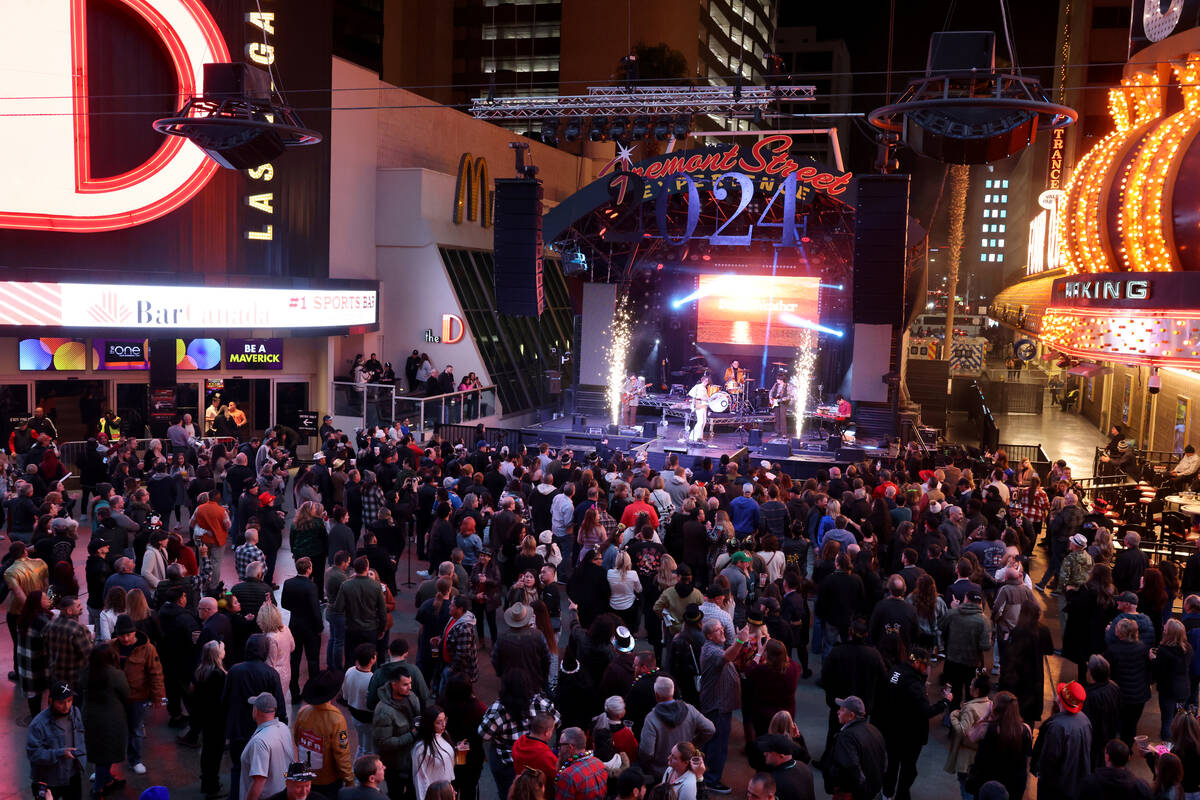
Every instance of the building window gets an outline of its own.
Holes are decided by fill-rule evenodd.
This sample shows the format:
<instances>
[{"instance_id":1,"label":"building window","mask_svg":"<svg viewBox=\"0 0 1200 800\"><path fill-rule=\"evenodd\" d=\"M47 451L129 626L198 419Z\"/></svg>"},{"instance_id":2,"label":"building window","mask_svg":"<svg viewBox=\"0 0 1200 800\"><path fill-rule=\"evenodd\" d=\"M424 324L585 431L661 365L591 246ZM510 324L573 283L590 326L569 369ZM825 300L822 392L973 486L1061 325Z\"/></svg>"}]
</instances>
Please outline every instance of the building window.
<instances>
[{"instance_id":1,"label":"building window","mask_svg":"<svg viewBox=\"0 0 1200 800\"><path fill-rule=\"evenodd\" d=\"M1001 188L1007 189L1009 187L1009 183L1008 179L1004 179L1002 182Z\"/></svg>"},{"instance_id":2,"label":"building window","mask_svg":"<svg viewBox=\"0 0 1200 800\"><path fill-rule=\"evenodd\" d=\"M482 30L482 37L484 41L498 40L506 40L559 38L561 25L557 20L553 22L496 24L484 24Z\"/></svg>"},{"instance_id":3,"label":"building window","mask_svg":"<svg viewBox=\"0 0 1200 800\"><path fill-rule=\"evenodd\" d=\"M982 238L984 239L981 239L981 247L987 247L988 245L988 241L986 238Z\"/></svg>"},{"instance_id":4,"label":"building window","mask_svg":"<svg viewBox=\"0 0 1200 800\"><path fill-rule=\"evenodd\" d=\"M561 265L557 260L545 259L543 281L545 296L545 310L540 318L504 316L496 311L493 278L494 268L493 255L490 251L438 248L463 312L465 321L476 343L491 382L495 384L502 411L507 414L545 406L552 402L544 376L545 370L560 369L560 354L573 349L573 316ZM570 378L564 375L563 382L569 384Z\"/></svg>"},{"instance_id":5,"label":"building window","mask_svg":"<svg viewBox=\"0 0 1200 800\"><path fill-rule=\"evenodd\" d=\"M992 182L990 179L986 179L988 180L985 180L985 188L988 189L992 188Z\"/></svg>"},{"instance_id":6,"label":"building window","mask_svg":"<svg viewBox=\"0 0 1200 800\"><path fill-rule=\"evenodd\" d=\"M1007 210L1005 209L1001 209L999 213L1000 217L1002 218L1006 218L1007 216Z\"/></svg>"},{"instance_id":7,"label":"building window","mask_svg":"<svg viewBox=\"0 0 1200 800\"><path fill-rule=\"evenodd\" d=\"M987 260L987 254L985 253L981 253L980 256L980 261L982 262L986 262Z\"/></svg>"},{"instance_id":8,"label":"building window","mask_svg":"<svg viewBox=\"0 0 1200 800\"><path fill-rule=\"evenodd\" d=\"M1006 230L1006 225L1001 223L998 227L1000 233L1004 233Z\"/></svg>"},{"instance_id":9,"label":"building window","mask_svg":"<svg viewBox=\"0 0 1200 800\"><path fill-rule=\"evenodd\" d=\"M1004 248L1005 246L1005 240L1002 238L998 240L998 245L996 245L1000 248Z\"/></svg>"},{"instance_id":10,"label":"building window","mask_svg":"<svg viewBox=\"0 0 1200 800\"><path fill-rule=\"evenodd\" d=\"M1004 254L998 254L996 258L997 262L1003 262L1004 260Z\"/></svg>"},{"instance_id":11,"label":"building window","mask_svg":"<svg viewBox=\"0 0 1200 800\"><path fill-rule=\"evenodd\" d=\"M996 258L996 254L992 253L993 254L989 254L989 262L994 262Z\"/></svg>"},{"instance_id":12,"label":"building window","mask_svg":"<svg viewBox=\"0 0 1200 800\"><path fill-rule=\"evenodd\" d=\"M991 197L992 199L992 194L985 194L984 201L986 203L990 203L992 202Z\"/></svg>"},{"instance_id":13,"label":"building window","mask_svg":"<svg viewBox=\"0 0 1200 800\"><path fill-rule=\"evenodd\" d=\"M1008 202L1008 198L1007 194L1005 194L1000 196L999 202L1006 204Z\"/></svg>"},{"instance_id":14,"label":"building window","mask_svg":"<svg viewBox=\"0 0 1200 800\"><path fill-rule=\"evenodd\" d=\"M988 232L988 227L990 227L986 224L983 224L981 232L986 233Z\"/></svg>"}]
</instances>

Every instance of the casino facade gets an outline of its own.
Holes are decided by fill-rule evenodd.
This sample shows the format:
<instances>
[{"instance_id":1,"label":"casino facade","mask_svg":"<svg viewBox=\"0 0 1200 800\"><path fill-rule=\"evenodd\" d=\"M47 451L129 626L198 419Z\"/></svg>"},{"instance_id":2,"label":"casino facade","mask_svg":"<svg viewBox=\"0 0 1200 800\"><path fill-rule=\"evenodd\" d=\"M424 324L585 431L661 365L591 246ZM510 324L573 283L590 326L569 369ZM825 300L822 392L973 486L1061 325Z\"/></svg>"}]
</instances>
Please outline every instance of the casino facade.
<instances>
[{"instance_id":1,"label":"casino facade","mask_svg":"<svg viewBox=\"0 0 1200 800\"><path fill-rule=\"evenodd\" d=\"M1120 83L1107 93L1112 130L1077 158L1064 189L1043 194L1040 202L1057 221L1049 253L1030 257L1027 277L999 293L989 310L994 319L1015 330L1014 337L1040 340L1043 358L1066 368L1073 386L1080 388L1078 410L1102 430L1119 423L1146 450L1178 452L1188 443L1200 444L1200 432L1194 422L1200 395L1200 198L1200 29L1180 22L1176 28L1157 26L1146 36L1139 13L1135 13L1132 52Z\"/></svg>"}]
</instances>

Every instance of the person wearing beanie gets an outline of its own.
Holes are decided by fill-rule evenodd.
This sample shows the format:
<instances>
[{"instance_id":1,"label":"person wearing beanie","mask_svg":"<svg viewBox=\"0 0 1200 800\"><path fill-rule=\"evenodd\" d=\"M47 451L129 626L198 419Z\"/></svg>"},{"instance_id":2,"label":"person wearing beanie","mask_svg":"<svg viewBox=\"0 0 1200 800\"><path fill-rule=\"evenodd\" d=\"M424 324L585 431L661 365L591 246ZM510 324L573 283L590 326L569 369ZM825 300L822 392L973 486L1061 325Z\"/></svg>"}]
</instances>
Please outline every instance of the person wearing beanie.
<instances>
[{"instance_id":1,"label":"person wearing beanie","mask_svg":"<svg viewBox=\"0 0 1200 800\"><path fill-rule=\"evenodd\" d=\"M1038 800L1078 800L1086 777L1091 773L1092 730L1088 717L1082 713L1087 694L1081 684L1073 682L1057 684L1055 694L1055 712L1041 727L1033 749L1029 772L1038 778Z\"/></svg>"},{"instance_id":2,"label":"person wearing beanie","mask_svg":"<svg viewBox=\"0 0 1200 800\"><path fill-rule=\"evenodd\" d=\"M145 735L144 721L148 709L165 698L165 686L162 666L156 649L144 633L137 631L133 619L125 613L117 617L113 630L113 637L109 645L116 655L119 665L124 672L129 686L128 701L125 705L128 734L127 756L133 772L140 775L147 771L142 758L142 746Z\"/></svg>"}]
</instances>

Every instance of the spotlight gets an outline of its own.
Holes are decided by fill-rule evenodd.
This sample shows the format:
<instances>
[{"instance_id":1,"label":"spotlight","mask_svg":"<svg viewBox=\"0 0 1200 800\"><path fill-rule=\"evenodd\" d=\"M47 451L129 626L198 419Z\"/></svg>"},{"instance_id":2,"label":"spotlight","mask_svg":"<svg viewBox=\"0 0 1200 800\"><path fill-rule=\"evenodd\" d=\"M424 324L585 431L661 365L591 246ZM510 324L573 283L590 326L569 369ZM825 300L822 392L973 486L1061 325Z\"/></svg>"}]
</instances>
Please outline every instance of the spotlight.
<instances>
[{"instance_id":1,"label":"spotlight","mask_svg":"<svg viewBox=\"0 0 1200 800\"><path fill-rule=\"evenodd\" d=\"M659 141L664 141L669 138L671 125L669 119L665 118L661 118L654 121L653 131L655 139Z\"/></svg>"},{"instance_id":2,"label":"spotlight","mask_svg":"<svg viewBox=\"0 0 1200 800\"><path fill-rule=\"evenodd\" d=\"M553 146L557 144L557 134L558 120L554 119L546 119L542 124L540 137L542 142L548 145Z\"/></svg>"},{"instance_id":3,"label":"spotlight","mask_svg":"<svg viewBox=\"0 0 1200 800\"><path fill-rule=\"evenodd\" d=\"M636 141L645 138L651 124L651 119L647 116L639 116L635 118L632 128L631 139Z\"/></svg>"},{"instance_id":4,"label":"spotlight","mask_svg":"<svg viewBox=\"0 0 1200 800\"><path fill-rule=\"evenodd\" d=\"M569 142L573 142L579 139L581 135L581 121L577 118L573 118L567 122L564 131L564 139Z\"/></svg>"},{"instance_id":5,"label":"spotlight","mask_svg":"<svg viewBox=\"0 0 1200 800\"><path fill-rule=\"evenodd\" d=\"M606 138L607 120L605 117L594 117L592 121L589 137L592 142L598 142L602 141Z\"/></svg>"},{"instance_id":6,"label":"spotlight","mask_svg":"<svg viewBox=\"0 0 1200 800\"><path fill-rule=\"evenodd\" d=\"M675 118L673 125L673 134L677 140L686 138L690 129L691 120L689 115L681 114Z\"/></svg>"},{"instance_id":7,"label":"spotlight","mask_svg":"<svg viewBox=\"0 0 1200 800\"><path fill-rule=\"evenodd\" d=\"M623 138L628 130L629 122L628 117L614 117L608 129L609 137L614 140L618 140Z\"/></svg>"}]
</instances>

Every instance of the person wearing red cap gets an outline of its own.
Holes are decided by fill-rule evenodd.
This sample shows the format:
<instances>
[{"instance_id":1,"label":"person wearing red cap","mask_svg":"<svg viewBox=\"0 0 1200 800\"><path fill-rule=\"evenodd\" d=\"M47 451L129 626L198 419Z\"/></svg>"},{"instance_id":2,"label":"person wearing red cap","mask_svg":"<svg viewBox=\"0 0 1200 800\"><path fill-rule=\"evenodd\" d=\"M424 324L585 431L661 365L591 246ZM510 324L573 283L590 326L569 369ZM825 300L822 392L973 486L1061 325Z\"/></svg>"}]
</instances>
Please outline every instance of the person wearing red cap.
<instances>
[{"instance_id":1,"label":"person wearing red cap","mask_svg":"<svg viewBox=\"0 0 1200 800\"><path fill-rule=\"evenodd\" d=\"M1073 681L1057 684L1055 695L1056 712L1043 724L1033 750L1030 772L1038 777L1038 800L1058 799L1075 800L1079 798L1084 779L1091 773L1091 724L1087 716L1081 713L1086 699L1086 692L1080 683Z\"/></svg>"}]
</instances>

